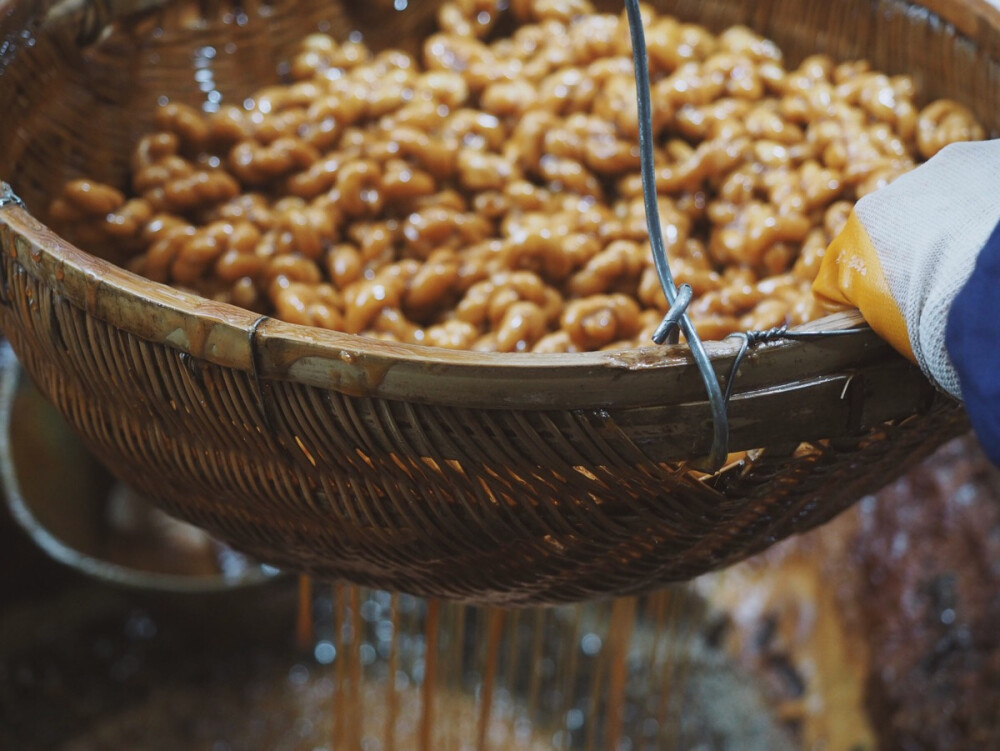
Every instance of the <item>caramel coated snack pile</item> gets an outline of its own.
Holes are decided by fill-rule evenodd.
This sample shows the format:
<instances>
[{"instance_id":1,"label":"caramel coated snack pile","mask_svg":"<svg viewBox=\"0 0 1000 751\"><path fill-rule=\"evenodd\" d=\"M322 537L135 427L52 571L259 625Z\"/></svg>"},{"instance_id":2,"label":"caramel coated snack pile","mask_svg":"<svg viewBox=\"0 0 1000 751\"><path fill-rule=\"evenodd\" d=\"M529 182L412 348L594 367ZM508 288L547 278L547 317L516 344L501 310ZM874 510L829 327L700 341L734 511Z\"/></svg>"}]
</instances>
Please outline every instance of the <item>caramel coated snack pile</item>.
<instances>
[{"instance_id":1,"label":"caramel coated snack pile","mask_svg":"<svg viewBox=\"0 0 1000 751\"><path fill-rule=\"evenodd\" d=\"M441 7L438 32L425 40L419 59L397 49L374 53L362 43L315 35L303 40L286 84L263 89L244 104L204 113L174 102L157 110L157 131L142 138L134 150L131 196L89 180L72 181L51 206L50 221L85 248L112 248L131 258L130 268L149 278L289 321L389 340L453 348L508 352L567 352L646 345L667 308L649 252L639 172L636 94L626 17L596 13L585 0L514 0L501 12L497 0L456 0ZM646 9L660 212L671 268L696 294L690 312L701 337L715 340L737 330L803 323L824 314L809 289L824 250L843 225L854 201L900 175L953 141L983 138L983 130L963 105L942 99L918 111L912 79L873 72L865 62L838 63L818 54L787 71L779 48L743 26L718 35ZM495 37L494 25L506 13L518 21L511 35Z\"/></svg>"}]
</instances>

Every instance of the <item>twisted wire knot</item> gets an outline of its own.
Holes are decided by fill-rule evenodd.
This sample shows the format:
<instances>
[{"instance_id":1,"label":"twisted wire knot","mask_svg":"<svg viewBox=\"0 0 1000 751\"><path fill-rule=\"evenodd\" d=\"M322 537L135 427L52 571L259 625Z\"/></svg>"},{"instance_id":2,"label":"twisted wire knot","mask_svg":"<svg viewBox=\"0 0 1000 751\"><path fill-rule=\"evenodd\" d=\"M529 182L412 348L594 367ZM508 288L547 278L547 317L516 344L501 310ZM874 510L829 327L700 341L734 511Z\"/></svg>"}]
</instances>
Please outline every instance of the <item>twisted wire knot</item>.
<instances>
[{"instance_id":1,"label":"twisted wire knot","mask_svg":"<svg viewBox=\"0 0 1000 751\"><path fill-rule=\"evenodd\" d=\"M656 344L676 344L679 340L681 318L685 315L693 297L693 292L690 284L684 283L679 288L675 297L661 323L653 334L652 339Z\"/></svg>"},{"instance_id":2,"label":"twisted wire knot","mask_svg":"<svg viewBox=\"0 0 1000 751\"><path fill-rule=\"evenodd\" d=\"M10 205L17 206L22 209L26 209L24 202L15 194L11 186L7 182L0 181L0 208Z\"/></svg>"},{"instance_id":3,"label":"twisted wire knot","mask_svg":"<svg viewBox=\"0 0 1000 751\"><path fill-rule=\"evenodd\" d=\"M746 337L747 346L752 347L762 343L768 343L780 340L787 337L789 333L787 326L779 326L764 330L748 330L739 334L734 334L737 336L741 335Z\"/></svg>"}]
</instances>

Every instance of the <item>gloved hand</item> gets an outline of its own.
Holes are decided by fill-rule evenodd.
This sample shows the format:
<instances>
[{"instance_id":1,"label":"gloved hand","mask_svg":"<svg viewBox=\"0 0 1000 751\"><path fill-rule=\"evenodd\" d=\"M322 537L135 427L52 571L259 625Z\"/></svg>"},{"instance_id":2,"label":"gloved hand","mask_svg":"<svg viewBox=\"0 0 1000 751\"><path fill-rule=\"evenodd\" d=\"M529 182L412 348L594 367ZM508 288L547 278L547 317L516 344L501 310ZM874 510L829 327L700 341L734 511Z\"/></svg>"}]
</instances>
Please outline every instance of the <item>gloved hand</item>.
<instances>
[{"instance_id":1,"label":"gloved hand","mask_svg":"<svg viewBox=\"0 0 1000 751\"><path fill-rule=\"evenodd\" d=\"M964 401L983 448L994 462L1000 464L1000 188L1000 140L952 144L919 167L857 203L844 230L828 248L813 288L817 295L837 303L857 306L873 329L920 367L939 388Z\"/></svg>"}]
</instances>

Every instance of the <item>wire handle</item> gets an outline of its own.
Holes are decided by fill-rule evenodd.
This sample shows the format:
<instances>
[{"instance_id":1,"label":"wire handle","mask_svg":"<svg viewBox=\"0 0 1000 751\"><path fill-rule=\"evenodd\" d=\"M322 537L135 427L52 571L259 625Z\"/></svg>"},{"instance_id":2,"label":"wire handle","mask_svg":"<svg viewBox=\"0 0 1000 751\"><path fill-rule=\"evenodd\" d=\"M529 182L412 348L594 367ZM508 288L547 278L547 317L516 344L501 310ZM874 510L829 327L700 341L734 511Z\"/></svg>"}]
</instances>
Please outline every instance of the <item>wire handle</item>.
<instances>
[{"instance_id":1,"label":"wire handle","mask_svg":"<svg viewBox=\"0 0 1000 751\"><path fill-rule=\"evenodd\" d=\"M692 299L691 288L685 284L679 291L674 281L666 254L658 210L654 166L652 115L648 58L639 0L625 0L632 42L637 94L641 175L645 210L650 244L657 275L670 307L654 337L656 343L676 342L678 330L683 331L693 358L700 372L707 391L713 419L713 443L708 457L695 463L699 467L714 472L722 466L728 453L729 429L726 401L706 350L687 313L687 308Z\"/></svg>"},{"instance_id":2,"label":"wire handle","mask_svg":"<svg viewBox=\"0 0 1000 751\"><path fill-rule=\"evenodd\" d=\"M677 344L679 331L683 331L693 358L705 384L713 419L713 440L709 455L703 459L692 462L692 466L714 472L722 467L728 454L729 442L729 428L728 409L738 371L749 350L757 345L782 340L801 340L863 333L866 328L805 332L791 331L785 326L759 331L736 332L725 338L740 337L742 342L728 374L724 393L703 345L686 311L692 299L692 288L686 284L676 287L665 250L658 210L654 166L652 111L648 59L639 0L625 0L632 41L637 93L640 159L644 203L652 255L658 276L670 307L652 338L656 344Z\"/></svg>"},{"instance_id":3,"label":"wire handle","mask_svg":"<svg viewBox=\"0 0 1000 751\"><path fill-rule=\"evenodd\" d=\"M732 363L726 385L724 398L727 409L732 395L734 382L740 366L750 349L760 344L786 340L801 340L825 338L837 336L862 334L870 330L866 328L857 328L817 331L790 331L786 325L765 330L749 330L730 334L726 338L740 338L742 342L737 354Z\"/></svg>"}]
</instances>

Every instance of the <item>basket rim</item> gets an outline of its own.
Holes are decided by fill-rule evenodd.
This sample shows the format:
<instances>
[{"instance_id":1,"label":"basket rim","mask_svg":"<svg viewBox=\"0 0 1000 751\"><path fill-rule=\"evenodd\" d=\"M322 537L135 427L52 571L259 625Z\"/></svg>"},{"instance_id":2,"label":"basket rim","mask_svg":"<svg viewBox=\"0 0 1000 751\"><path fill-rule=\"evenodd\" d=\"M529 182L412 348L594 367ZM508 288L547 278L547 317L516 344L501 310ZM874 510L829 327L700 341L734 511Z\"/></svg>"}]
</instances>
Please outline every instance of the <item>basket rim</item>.
<instances>
[{"instance_id":1,"label":"basket rim","mask_svg":"<svg viewBox=\"0 0 1000 751\"><path fill-rule=\"evenodd\" d=\"M446 350L422 345L394 344L267 319L250 336L258 317L251 312L191 295L151 282L78 249L13 203L0 212L0 230L19 242L0 242L16 250L17 263L52 292L101 320L147 341L162 343L200 359L269 379L285 380L354 395L441 405L533 409L629 408L705 401L704 387L685 346L647 347L624 351L543 355L534 353L500 354ZM734 394L741 395L874 365L896 367L904 360L869 330L860 334L803 342L782 341L758 347L744 360ZM994 0L888 0L890 4L921 10L940 19L962 34L979 41L1000 31L1000 5ZM717 375L726 376L739 347L737 340L705 343ZM858 313L850 312L825 317L799 328L805 330L853 328L864 322ZM151 0L124 0L114 6L116 18ZM1000 54L1000 47L987 43L991 55ZM876 7L887 0L873 0Z\"/></svg>"},{"instance_id":2,"label":"basket rim","mask_svg":"<svg viewBox=\"0 0 1000 751\"><path fill-rule=\"evenodd\" d=\"M706 398L699 372L684 344L616 351L549 354L525 353L488 353L444 349L425 345L393 343L266 318L232 305L216 302L157 283L92 255L63 239L23 208L12 203L0 211L0 246L6 246L17 264L57 296L106 323L148 341L164 344L198 359L267 378L290 381L353 395L440 405L513 409L544 409L625 408L703 402ZM901 357L866 326L859 312L851 311L829 315L796 329L817 331L864 327L859 333L806 341L782 341L756 347L742 364L735 394L778 388L787 384L881 363L898 367ZM705 343L717 376L727 375L741 343L737 340Z\"/></svg>"}]
</instances>

